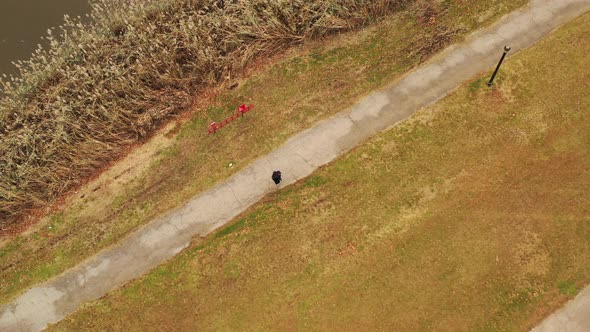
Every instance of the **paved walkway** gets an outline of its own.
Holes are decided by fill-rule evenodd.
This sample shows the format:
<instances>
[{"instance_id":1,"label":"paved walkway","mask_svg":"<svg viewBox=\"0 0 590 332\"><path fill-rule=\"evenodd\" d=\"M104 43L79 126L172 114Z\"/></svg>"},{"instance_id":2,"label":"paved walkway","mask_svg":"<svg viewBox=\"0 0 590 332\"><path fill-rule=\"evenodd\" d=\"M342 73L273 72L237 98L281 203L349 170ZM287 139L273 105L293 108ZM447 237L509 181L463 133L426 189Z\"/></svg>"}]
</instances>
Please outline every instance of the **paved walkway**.
<instances>
[{"instance_id":1,"label":"paved walkway","mask_svg":"<svg viewBox=\"0 0 590 332\"><path fill-rule=\"evenodd\" d=\"M505 44L512 46L512 54L531 45L549 32L590 9L590 0L533 0L530 6L506 16L494 25L471 36L462 44L449 48L393 86L369 96L351 109L342 112L293 137L278 149L256 161L224 182L196 197L182 207L144 226L117 245L100 253L61 275L28 291L12 302L0 308L0 331L33 331L42 329L50 323L59 321L86 302L94 300L129 281L140 276L174 256L187 246L193 236L208 234L228 222L264 196L276 189L270 177L273 170L282 169L285 186L306 177L320 167L345 153L368 138L405 119L421 108L437 101L466 80L483 71L488 70L496 64Z\"/></svg>"},{"instance_id":2,"label":"paved walkway","mask_svg":"<svg viewBox=\"0 0 590 332\"><path fill-rule=\"evenodd\" d=\"M590 285L577 295L576 298L567 303L565 306L548 317L540 324L531 331L534 332L586 332L590 331Z\"/></svg>"}]
</instances>

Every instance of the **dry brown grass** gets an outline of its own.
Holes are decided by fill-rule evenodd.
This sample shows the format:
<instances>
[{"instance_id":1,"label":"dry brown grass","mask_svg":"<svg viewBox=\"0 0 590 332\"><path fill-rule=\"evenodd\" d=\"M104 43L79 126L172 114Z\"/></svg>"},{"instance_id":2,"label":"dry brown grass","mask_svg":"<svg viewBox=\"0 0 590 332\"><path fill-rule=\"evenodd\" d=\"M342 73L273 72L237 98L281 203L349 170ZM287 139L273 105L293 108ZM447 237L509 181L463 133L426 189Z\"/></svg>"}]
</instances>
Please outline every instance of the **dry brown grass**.
<instances>
[{"instance_id":1,"label":"dry brown grass","mask_svg":"<svg viewBox=\"0 0 590 332\"><path fill-rule=\"evenodd\" d=\"M250 68L248 79L240 80L237 88L229 90L221 86L210 102L201 102L193 112L183 113L173 130L166 133L174 124L162 132L171 139L152 139L91 183L72 194L57 211L43 218L26 233L0 241L0 302L6 302L27 288L62 272L100 250L118 241L139 226L184 203L192 197L239 170L253 160L277 147L289 137L314 123L352 105L364 95L389 83L425 59L423 54L407 51L417 49L427 40L436 38L436 32L446 30L444 26L463 27L454 40L460 40L465 33L492 22L498 17L526 3L522 0L496 3L480 0L467 3L458 1L438 3L437 11L445 13L425 29L421 22L421 11L411 7L367 29L309 43L277 57L259 61L268 65ZM245 100L258 106L256 110L215 136L206 136L206 124L235 113L235 106ZM491 13L485 22L477 19L483 12ZM249 147L236 149L236 145ZM231 161L235 167L227 167Z\"/></svg>"},{"instance_id":2,"label":"dry brown grass","mask_svg":"<svg viewBox=\"0 0 590 332\"><path fill-rule=\"evenodd\" d=\"M148 135L164 121L192 104L191 96L205 87L214 85L239 74L252 60L264 55L271 55L307 40L360 27L397 10L407 1L334 0L330 1L287 1L253 0L249 1L191 0L180 1L164 0L141 1L137 4L120 0L98 0L92 4L92 23L86 24L67 18L57 38L50 30L47 50L38 49L29 61L19 62L20 75L0 81L3 97L0 101L0 227L5 228L31 209L43 206L109 161L117 158L125 147Z\"/></svg>"},{"instance_id":3,"label":"dry brown grass","mask_svg":"<svg viewBox=\"0 0 590 332\"><path fill-rule=\"evenodd\" d=\"M590 172L590 98L584 82L590 65L588 35L590 31L589 13L528 50L507 60L494 88L486 87L487 72L412 119L378 136L302 182L274 193L208 239L195 241L193 246L146 276L86 307L57 325L53 330L139 330L147 328L183 330L291 330L526 331L590 282ZM528 139L516 140L509 135L515 132Z\"/></svg>"}]
</instances>

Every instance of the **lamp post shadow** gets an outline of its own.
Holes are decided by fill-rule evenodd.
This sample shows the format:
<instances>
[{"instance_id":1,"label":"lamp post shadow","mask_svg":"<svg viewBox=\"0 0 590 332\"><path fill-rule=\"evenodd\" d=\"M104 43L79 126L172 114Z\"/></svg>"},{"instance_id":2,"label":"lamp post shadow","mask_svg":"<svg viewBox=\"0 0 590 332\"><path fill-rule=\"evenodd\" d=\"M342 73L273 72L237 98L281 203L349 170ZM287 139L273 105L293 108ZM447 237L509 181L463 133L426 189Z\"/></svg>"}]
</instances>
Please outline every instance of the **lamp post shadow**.
<instances>
[{"instance_id":1,"label":"lamp post shadow","mask_svg":"<svg viewBox=\"0 0 590 332\"><path fill-rule=\"evenodd\" d=\"M491 87L496 76L507 54L511 49L512 48L508 46L504 46L504 51L498 64L488 83L486 84L490 87Z\"/></svg>"}]
</instances>

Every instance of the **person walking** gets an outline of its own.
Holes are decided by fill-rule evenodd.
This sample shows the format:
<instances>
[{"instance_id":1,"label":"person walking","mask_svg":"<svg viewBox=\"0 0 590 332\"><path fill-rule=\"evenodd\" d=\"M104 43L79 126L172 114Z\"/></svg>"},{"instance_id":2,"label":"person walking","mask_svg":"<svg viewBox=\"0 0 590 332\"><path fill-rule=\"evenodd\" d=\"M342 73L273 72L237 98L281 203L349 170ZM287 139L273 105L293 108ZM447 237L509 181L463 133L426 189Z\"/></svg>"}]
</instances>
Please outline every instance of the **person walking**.
<instances>
[{"instance_id":1,"label":"person walking","mask_svg":"<svg viewBox=\"0 0 590 332\"><path fill-rule=\"evenodd\" d=\"M282 175L281 171L277 170L272 173L272 179L276 185L279 185L282 180Z\"/></svg>"}]
</instances>

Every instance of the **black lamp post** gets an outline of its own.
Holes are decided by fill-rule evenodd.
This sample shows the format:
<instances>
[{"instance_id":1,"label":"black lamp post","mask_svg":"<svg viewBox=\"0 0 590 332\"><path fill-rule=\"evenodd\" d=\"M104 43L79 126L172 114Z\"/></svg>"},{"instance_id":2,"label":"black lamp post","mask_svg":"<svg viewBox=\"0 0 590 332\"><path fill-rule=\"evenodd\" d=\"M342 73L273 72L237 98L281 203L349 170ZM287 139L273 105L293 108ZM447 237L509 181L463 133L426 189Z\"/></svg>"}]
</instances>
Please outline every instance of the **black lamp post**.
<instances>
[{"instance_id":1,"label":"black lamp post","mask_svg":"<svg viewBox=\"0 0 590 332\"><path fill-rule=\"evenodd\" d=\"M511 47L505 45L503 54L492 76L487 84L489 86L491 86L492 85L495 78L507 54L511 49Z\"/></svg>"}]
</instances>

